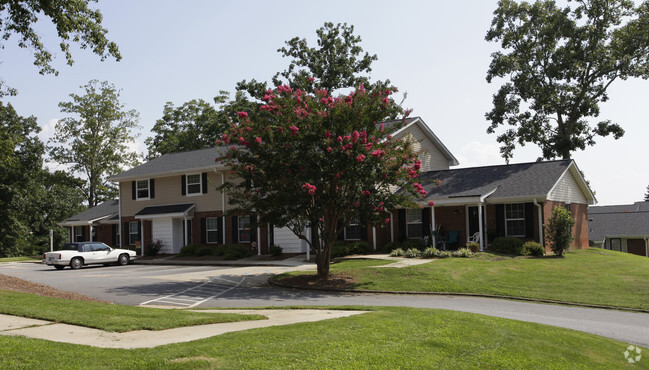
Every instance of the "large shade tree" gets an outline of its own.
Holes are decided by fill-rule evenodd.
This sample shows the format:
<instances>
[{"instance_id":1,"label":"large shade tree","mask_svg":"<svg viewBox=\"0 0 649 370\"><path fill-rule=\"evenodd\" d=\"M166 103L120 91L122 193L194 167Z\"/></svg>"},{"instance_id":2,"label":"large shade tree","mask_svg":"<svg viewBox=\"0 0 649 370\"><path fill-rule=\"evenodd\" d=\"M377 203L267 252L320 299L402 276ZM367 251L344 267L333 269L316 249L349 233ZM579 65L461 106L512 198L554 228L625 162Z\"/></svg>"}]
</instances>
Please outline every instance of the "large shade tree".
<instances>
[{"instance_id":1,"label":"large shade tree","mask_svg":"<svg viewBox=\"0 0 649 370\"><path fill-rule=\"evenodd\" d=\"M70 42L77 44L83 49L89 48L103 60L109 57L114 57L118 62L121 58L118 46L107 38L107 30L101 26L103 17L99 10L89 8L89 4L98 0L60 0L56 1L30 0L2 0L0 4L0 30L3 40L9 40L13 34L18 37L18 47L30 49L34 56L34 64L41 74L59 74L52 64L54 57L51 51L47 49L39 33L34 26L44 19L48 20L54 25L59 41L59 48L64 55L68 66L74 62L70 48ZM15 90L5 85L0 79L0 96L7 94L16 94Z\"/></svg>"},{"instance_id":2,"label":"large shade tree","mask_svg":"<svg viewBox=\"0 0 649 370\"><path fill-rule=\"evenodd\" d=\"M331 247L339 234L355 219L360 219L373 225L384 226L390 223L389 209L406 204L414 205L413 200L426 193L415 179L419 173L420 163L413 151L410 142L396 140L390 135L404 124L402 108L390 96L397 88L365 90L362 85L348 95L331 96L328 90L311 87L307 90L293 89L286 84L268 91L258 111L240 113L240 118L218 142L223 147L220 159L242 181L224 184L236 212L257 214L259 222L288 227L315 252L319 276L328 277ZM307 237L302 233L309 224L313 234ZM400 193L394 191L395 187L403 189Z\"/></svg>"},{"instance_id":3,"label":"large shade tree","mask_svg":"<svg viewBox=\"0 0 649 370\"><path fill-rule=\"evenodd\" d=\"M551 0L540 0L533 3L499 0L486 40L499 43L503 50L493 53L487 76L487 82L505 80L493 99L493 109L485 115L490 124L487 132L495 133L500 126L509 127L498 135L502 156L509 161L517 144L523 146L527 143L534 143L541 148L543 158L570 158L572 152L594 145L596 137L612 135L616 139L625 134L621 126L608 120L600 120L591 125L590 121L599 118L601 104L609 99L607 90L614 81L634 77L649 78L649 3L644 2L636 8L631 0L573 0L563 8Z\"/></svg>"},{"instance_id":4,"label":"large shade tree","mask_svg":"<svg viewBox=\"0 0 649 370\"><path fill-rule=\"evenodd\" d=\"M120 92L111 83L93 80L81 87L84 91L84 95L70 94L71 101L58 103L62 112L71 115L57 122L55 136L49 141L52 145L50 152L52 159L59 163L68 165L71 171L80 175L85 180L81 188L90 207L117 196L117 190L106 178L121 172L125 166L138 164L138 154L129 149L128 144L134 141L132 130L137 129L138 113L133 110L125 110L125 106L119 100Z\"/></svg>"}]
</instances>

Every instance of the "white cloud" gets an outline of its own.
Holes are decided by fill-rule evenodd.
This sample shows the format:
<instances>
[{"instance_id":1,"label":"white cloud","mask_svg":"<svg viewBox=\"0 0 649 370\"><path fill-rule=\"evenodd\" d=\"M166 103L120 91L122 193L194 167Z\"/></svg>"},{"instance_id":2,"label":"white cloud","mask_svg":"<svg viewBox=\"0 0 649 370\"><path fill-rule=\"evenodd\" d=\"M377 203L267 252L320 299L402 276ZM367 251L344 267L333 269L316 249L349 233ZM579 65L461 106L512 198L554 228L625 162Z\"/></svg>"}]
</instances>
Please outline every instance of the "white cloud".
<instances>
[{"instance_id":1,"label":"white cloud","mask_svg":"<svg viewBox=\"0 0 649 370\"><path fill-rule=\"evenodd\" d=\"M459 167L469 167L502 164L503 160L499 151L499 144L493 143L488 144L475 141L469 141L461 147L456 157L460 163Z\"/></svg>"}]
</instances>

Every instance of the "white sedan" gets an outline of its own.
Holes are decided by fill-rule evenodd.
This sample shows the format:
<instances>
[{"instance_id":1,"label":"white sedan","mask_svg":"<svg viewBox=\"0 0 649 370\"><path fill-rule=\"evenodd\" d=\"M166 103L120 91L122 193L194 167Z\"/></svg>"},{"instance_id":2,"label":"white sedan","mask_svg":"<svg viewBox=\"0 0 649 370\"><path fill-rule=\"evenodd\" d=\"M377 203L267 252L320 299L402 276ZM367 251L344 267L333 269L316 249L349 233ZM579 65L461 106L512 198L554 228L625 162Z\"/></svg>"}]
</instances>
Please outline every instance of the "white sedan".
<instances>
[{"instance_id":1,"label":"white sedan","mask_svg":"<svg viewBox=\"0 0 649 370\"><path fill-rule=\"evenodd\" d=\"M100 242L76 242L65 244L62 249L54 252L48 252L44 254L42 263L53 266L59 270L69 266L73 269L80 269L83 265L96 264L102 264L107 265L115 263L119 265L127 265L131 260L136 258L136 252L129 250L112 248L105 244Z\"/></svg>"}]
</instances>

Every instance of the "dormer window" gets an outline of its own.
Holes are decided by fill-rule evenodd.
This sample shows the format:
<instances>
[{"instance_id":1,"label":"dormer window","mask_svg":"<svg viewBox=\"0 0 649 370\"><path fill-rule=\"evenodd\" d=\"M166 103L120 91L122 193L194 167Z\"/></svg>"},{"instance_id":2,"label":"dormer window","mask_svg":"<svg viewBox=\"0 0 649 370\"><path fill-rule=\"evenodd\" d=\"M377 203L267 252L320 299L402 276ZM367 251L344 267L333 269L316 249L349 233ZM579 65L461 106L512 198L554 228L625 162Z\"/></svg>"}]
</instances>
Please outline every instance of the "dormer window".
<instances>
[{"instance_id":1,"label":"dormer window","mask_svg":"<svg viewBox=\"0 0 649 370\"><path fill-rule=\"evenodd\" d=\"M202 194L202 183L201 174L189 174L191 175L187 175L186 188L186 194L189 195L193 195Z\"/></svg>"}]
</instances>

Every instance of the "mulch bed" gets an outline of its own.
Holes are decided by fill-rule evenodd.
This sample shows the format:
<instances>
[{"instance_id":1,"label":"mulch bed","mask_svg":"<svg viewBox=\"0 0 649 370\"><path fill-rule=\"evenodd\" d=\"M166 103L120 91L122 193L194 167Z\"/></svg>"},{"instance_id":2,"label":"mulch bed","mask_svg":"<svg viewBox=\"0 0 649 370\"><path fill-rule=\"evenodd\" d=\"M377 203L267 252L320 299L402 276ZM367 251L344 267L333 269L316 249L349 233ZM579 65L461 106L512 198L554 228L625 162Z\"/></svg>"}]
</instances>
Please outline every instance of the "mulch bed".
<instances>
[{"instance_id":1,"label":"mulch bed","mask_svg":"<svg viewBox=\"0 0 649 370\"><path fill-rule=\"evenodd\" d=\"M100 302L108 303L108 302L76 293L59 290L50 286L31 282L18 278L0 274L0 290L7 290L35 294L41 296L55 298L59 298L71 300L76 300Z\"/></svg>"}]
</instances>

